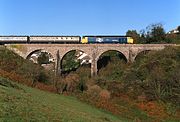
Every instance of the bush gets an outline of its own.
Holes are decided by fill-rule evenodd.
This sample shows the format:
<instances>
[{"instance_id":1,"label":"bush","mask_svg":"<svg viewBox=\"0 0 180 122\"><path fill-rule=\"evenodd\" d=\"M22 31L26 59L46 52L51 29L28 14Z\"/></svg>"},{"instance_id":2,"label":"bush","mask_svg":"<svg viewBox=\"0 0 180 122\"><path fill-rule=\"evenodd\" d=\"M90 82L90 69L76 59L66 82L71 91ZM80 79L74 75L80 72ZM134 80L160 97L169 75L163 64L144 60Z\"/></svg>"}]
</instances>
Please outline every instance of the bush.
<instances>
[{"instance_id":1,"label":"bush","mask_svg":"<svg viewBox=\"0 0 180 122\"><path fill-rule=\"evenodd\" d=\"M107 90L102 90L99 94L100 99L107 100L111 99L110 98L110 92Z\"/></svg>"},{"instance_id":2,"label":"bush","mask_svg":"<svg viewBox=\"0 0 180 122\"><path fill-rule=\"evenodd\" d=\"M109 62L107 66L100 69L98 73L99 77L103 77L103 78L108 80L111 81L121 80L124 72L125 69L126 71L127 66L128 65L123 62L125 61L117 60L115 61Z\"/></svg>"},{"instance_id":3,"label":"bush","mask_svg":"<svg viewBox=\"0 0 180 122\"><path fill-rule=\"evenodd\" d=\"M94 86L90 86L86 92L86 93L91 100L98 100L99 99L99 95L102 90L101 87L100 87L97 85L92 85Z\"/></svg>"},{"instance_id":4,"label":"bush","mask_svg":"<svg viewBox=\"0 0 180 122\"><path fill-rule=\"evenodd\" d=\"M70 74L63 78L64 77L59 77L56 87L58 92L61 93L65 92L63 91L69 92L73 92L77 91L80 83L79 76L77 74L71 73Z\"/></svg>"},{"instance_id":5,"label":"bush","mask_svg":"<svg viewBox=\"0 0 180 122\"><path fill-rule=\"evenodd\" d=\"M144 91L146 95L149 100L161 100L167 102L171 102L177 105L179 104L180 98L180 93L178 89L180 89L180 47L168 47L163 50L155 52L151 52L146 56L132 65L128 71L124 72L124 76L123 78L125 82L124 83L127 88L131 88L133 89L133 93L135 93L135 96L138 96Z\"/></svg>"},{"instance_id":6,"label":"bush","mask_svg":"<svg viewBox=\"0 0 180 122\"><path fill-rule=\"evenodd\" d=\"M81 79L80 80L80 81L78 85L78 90L80 90L82 92L86 90L87 90L87 86L85 81Z\"/></svg>"}]
</instances>

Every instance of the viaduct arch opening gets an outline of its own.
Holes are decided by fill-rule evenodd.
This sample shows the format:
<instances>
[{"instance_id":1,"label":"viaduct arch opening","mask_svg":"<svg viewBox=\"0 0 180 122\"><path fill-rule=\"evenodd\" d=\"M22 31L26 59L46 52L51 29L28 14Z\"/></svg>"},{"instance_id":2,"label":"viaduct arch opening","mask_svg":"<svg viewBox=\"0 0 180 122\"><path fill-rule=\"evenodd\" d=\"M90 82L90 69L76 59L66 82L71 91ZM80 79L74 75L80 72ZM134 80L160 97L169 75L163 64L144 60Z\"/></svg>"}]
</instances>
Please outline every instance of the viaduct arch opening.
<instances>
[{"instance_id":1,"label":"viaduct arch opening","mask_svg":"<svg viewBox=\"0 0 180 122\"><path fill-rule=\"evenodd\" d=\"M104 52L99 56L97 63L98 76L99 75L107 75L107 76L109 75L113 72L117 70L122 70L125 65L126 65L128 61L125 55L121 52L117 50L108 50Z\"/></svg>"},{"instance_id":2,"label":"viaduct arch opening","mask_svg":"<svg viewBox=\"0 0 180 122\"><path fill-rule=\"evenodd\" d=\"M91 68L91 59L89 55L83 51L81 50L71 50L67 52L62 56L60 63L60 67L62 75L63 74L67 74L71 72L72 71L76 71L79 73L83 72L81 70L85 71L82 73L85 73L89 75L90 75L91 70L90 66Z\"/></svg>"},{"instance_id":3,"label":"viaduct arch opening","mask_svg":"<svg viewBox=\"0 0 180 122\"><path fill-rule=\"evenodd\" d=\"M55 66L54 62L55 63L53 55L47 51L42 49L39 49L35 50L28 54L29 55L25 58L29 60L30 60L34 63L36 63L42 66L47 69L52 70L54 70L54 64Z\"/></svg>"},{"instance_id":4,"label":"viaduct arch opening","mask_svg":"<svg viewBox=\"0 0 180 122\"><path fill-rule=\"evenodd\" d=\"M31 60L31 57L35 57L39 56L35 54L42 52L41 51L41 49L36 49L38 50L35 50L31 52L27 55L26 59ZM34 54L34 55L33 56L33 54ZM35 62L34 61L34 63L35 63Z\"/></svg>"},{"instance_id":5,"label":"viaduct arch opening","mask_svg":"<svg viewBox=\"0 0 180 122\"><path fill-rule=\"evenodd\" d=\"M144 50L142 51L141 51L135 56L134 61L138 61L145 57L146 55L152 51L153 50Z\"/></svg>"}]
</instances>

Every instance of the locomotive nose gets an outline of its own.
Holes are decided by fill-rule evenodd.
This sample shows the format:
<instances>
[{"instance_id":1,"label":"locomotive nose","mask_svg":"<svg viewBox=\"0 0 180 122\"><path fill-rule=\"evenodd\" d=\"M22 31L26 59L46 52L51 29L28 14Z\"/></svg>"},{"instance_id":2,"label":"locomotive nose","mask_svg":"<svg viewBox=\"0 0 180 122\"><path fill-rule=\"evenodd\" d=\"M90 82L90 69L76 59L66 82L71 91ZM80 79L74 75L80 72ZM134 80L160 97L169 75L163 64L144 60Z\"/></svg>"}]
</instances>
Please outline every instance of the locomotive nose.
<instances>
[{"instance_id":1,"label":"locomotive nose","mask_svg":"<svg viewBox=\"0 0 180 122\"><path fill-rule=\"evenodd\" d=\"M132 37L128 37L127 42L129 44L133 44L133 42L134 42Z\"/></svg>"},{"instance_id":2,"label":"locomotive nose","mask_svg":"<svg viewBox=\"0 0 180 122\"><path fill-rule=\"evenodd\" d=\"M88 42L88 38L87 37L83 37L81 41L82 44L87 44Z\"/></svg>"}]
</instances>

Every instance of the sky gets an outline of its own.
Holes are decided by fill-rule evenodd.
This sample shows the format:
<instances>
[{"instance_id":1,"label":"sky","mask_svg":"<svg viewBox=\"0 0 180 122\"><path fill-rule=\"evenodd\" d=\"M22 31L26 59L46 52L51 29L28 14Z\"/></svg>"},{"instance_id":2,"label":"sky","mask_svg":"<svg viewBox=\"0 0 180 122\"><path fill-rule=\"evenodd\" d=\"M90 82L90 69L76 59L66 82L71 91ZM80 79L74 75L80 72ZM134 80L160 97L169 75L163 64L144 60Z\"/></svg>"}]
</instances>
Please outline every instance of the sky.
<instances>
[{"instance_id":1,"label":"sky","mask_svg":"<svg viewBox=\"0 0 180 122\"><path fill-rule=\"evenodd\" d=\"M146 28L148 25L156 23L162 23L164 27L166 32L175 28L180 25L180 0L0 0L0 35L81 35L125 35L128 30L135 30L139 31Z\"/></svg>"}]
</instances>

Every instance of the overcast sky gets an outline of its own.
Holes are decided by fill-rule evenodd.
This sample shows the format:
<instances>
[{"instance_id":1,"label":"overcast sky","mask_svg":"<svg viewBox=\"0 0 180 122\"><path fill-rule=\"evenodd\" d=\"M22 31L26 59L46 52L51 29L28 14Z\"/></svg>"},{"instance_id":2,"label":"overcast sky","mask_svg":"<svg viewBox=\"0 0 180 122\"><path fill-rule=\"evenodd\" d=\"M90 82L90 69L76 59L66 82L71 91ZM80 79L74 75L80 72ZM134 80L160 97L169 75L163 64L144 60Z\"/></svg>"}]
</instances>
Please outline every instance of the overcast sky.
<instances>
[{"instance_id":1,"label":"overcast sky","mask_svg":"<svg viewBox=\"0 0 180 122\"><path fill-rule=\"evenodd\" d=\"M162 23L166 31L176 28L180 23L180 0L0 0L0 35L124 35L128 29L134 29L139 30L143 29L150 24L155 23Z\"/></svg>"}]
</instances>

